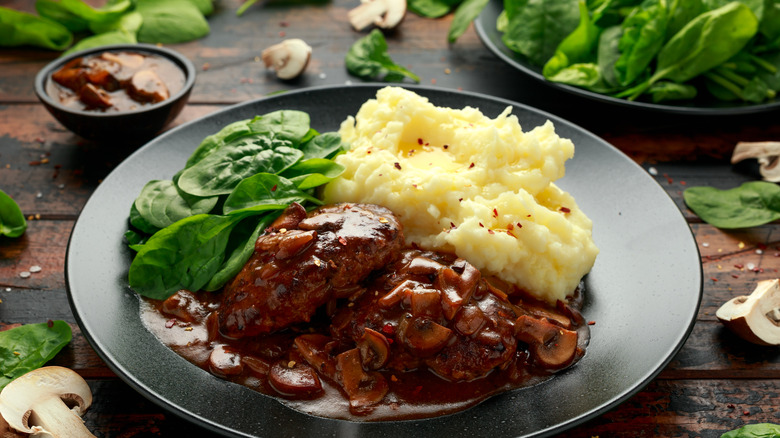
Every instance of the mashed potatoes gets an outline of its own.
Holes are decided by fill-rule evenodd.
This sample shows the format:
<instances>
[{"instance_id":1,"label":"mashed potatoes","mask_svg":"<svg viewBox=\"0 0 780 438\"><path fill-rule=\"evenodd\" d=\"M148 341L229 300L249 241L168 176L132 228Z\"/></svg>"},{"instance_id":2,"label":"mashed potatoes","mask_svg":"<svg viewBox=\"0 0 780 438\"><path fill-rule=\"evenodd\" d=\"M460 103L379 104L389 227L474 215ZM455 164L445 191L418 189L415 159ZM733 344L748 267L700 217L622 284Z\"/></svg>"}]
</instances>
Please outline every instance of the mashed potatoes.
<instances>
[{"instance_id":1,"label":"mashed potatoes","mask_svg":"<svg viewBox=\"0 0 780 438\"><path fill-rule=\"evenodd\" d=\"M591 237L592 223L577 206L572 197L552 183L565 174L564 162L574 155L573 143L556 135L551 121L524 133L509 107L493 121L474 108L455 109L436 107L423 97L402 88L386 87L378 92L376 98L366 102L355 116L343 122L339 134L352 149L335 160L347 168L340 178L325 186L324 197L326 202L363 202L383 205L393 210L402 222L408 243L414 242L423 248L451 251L464 258L488 275L494 275L552 304L572 293L582 277L592 268L598 251Z\"/></svg>"}]
</instances>

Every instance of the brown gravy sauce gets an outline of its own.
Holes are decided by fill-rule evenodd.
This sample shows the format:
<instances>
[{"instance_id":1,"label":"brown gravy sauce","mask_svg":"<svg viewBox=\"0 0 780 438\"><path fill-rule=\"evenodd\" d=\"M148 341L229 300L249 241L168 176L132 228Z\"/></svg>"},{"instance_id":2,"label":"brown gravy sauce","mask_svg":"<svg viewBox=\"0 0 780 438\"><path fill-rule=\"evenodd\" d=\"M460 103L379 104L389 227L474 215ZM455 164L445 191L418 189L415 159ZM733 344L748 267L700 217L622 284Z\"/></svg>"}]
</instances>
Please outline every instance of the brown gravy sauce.
<instances>
[{"instance_id":1,"label":"brown gravy sauce","mask_svg":"<svg viewBox=\"0 0 780 438\"><path fill-rule=\"evenodd\" d=\"M426 367L402 372L384 369L379 371L387 380L390 388L382 402L367 413L356 415L350 412L350 405L339 385L325 377L320 375L323 391L316 399L290 399L282 396L269 383L267 377L270 367L281 359L303 360L295 351L293 340L302 333L328 333L329 318L318 314L311 323L294 327L277 333L245 339L229 339L219 333L216 314L222 298L220 293L184 292L188 302L180 308L186 308L185 314L179 311L174 315L164 312L162 301L141 298L141 317L147 328L159 338L162 343L193 364L217 376L276 398L289 407L315 416L361 421L401 420L425 418L461 411L499 393L540 383L554 376L554 372L535 366L527 350L518 347L516 362L505 369L495 369L486 376L470 381L453 382L443 379ZM531 303L534 308L556 313L561 310L513 292L510 301L527 305ZM583 354L589 338L589 329L584 320L574 321L573 329L579 334L578 345ZM216 350L226 352L221 369L216 371L210 364L210 357ZM579 287L568 305L573 309L580 309L582 293Z\"/></svg>"},{"instance_id":2,"label":"brown gravy sauce","mask_svg":"<svg viewBox=\"0 0 780 438\"><path fill-rule=\"evenodd\" d=\"M161 102L177 94L184 86L186 79L184 72L173 62L161 56L147 53L133 52L105 52L97 54L73 59L46 80L46 93L66 107L78 110L97 112L121 112L132 111Z\"/></svg>"}]
</instances>

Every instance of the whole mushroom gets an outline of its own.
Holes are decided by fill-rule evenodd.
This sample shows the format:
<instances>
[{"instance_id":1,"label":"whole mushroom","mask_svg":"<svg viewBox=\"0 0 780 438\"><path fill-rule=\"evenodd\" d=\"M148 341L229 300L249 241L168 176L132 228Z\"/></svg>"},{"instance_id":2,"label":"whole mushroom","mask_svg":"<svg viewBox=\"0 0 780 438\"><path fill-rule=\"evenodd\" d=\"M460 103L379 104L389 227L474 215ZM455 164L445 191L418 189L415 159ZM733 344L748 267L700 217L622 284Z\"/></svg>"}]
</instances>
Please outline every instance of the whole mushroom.
<instances>
[{"instance_id":1,"label":"whole mushroom","mask_svg":"<svg viewBox=\"0 0 780 438\"><path fill-rule=\"evenodd\" d=\"M738 142L732 154L731 163L735 164L746 159L757 159L759 166L759 171L763 180L770 182L780 182L780 146L780 142L774 142L769 141L765 142Z\"/></svg>"},{"instance_id":2,"label":"whole mushroom","mask_svg":"<svg viewBox=\"0 0 780 438\"><path fill-rule=\"evenodd\" d=\"M266 67L271 67L275 69L277 77L284 80L292 79L300 75L305 69L311 57L312 48L301 39L288 39L267 48L262 52L261 57Z\"/></svg>"},{"instance_id":3,"label":"whole mushroom","mask_svg":"<svg viewBox=\"0 0 780 438\"><path fill-rule=\"evenodd\" d=\"M723 324L745 340L760 345L780 345L780 279L758 281L757 288L748 296L738 296L725 303L716 311L716 316Z\"/></svg>"},{"instance_id":4,"label":"whole mushroom","mask_svg":"<svg viewBox=\"0 0 780 438\"><path fill-rule=\"evenodd\" d=\"M31 371L10 382L0 393L0 414L12 429L20 432L57 438L87 438L95 436L86 428L81 417L92 403L92 392L84 379L75 372L67 368L56 366L48 366Z\"/></svg>"},{"instance_id":5,"label":"whole mushroom","mask_svg":"<svg viewBox=\"0 0 780 438\"><path fill-rule=\"evenodd\" d=\"M348 18L350 23L354 29L360 31L372 24L384 29L393 29L400 23L406 14L407 6L406 0L361 0L361 4L348 12Z\"/></svg>"}]
</instances>

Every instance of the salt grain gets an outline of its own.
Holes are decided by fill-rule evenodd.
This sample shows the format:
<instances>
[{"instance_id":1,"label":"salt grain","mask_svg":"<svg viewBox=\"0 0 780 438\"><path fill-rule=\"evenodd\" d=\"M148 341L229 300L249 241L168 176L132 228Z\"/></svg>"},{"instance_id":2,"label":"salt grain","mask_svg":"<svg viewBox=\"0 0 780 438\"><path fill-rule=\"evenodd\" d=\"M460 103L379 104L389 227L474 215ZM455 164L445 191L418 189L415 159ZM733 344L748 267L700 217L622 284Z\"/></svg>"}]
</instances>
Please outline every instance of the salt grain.
<instances>
[{"instance_id":1,"label":"salt grain","mask_svg":"<svg viewBox=\"0 0 780 438\"><path fill-rule=\"evenodd\" d=\"M27 271L23 271L19 273L19 276L22 278L29 278L31 276L30 272Z\"/></svg>"},{"instance_id":2,"label":"salt grain","mask_svg":"<svg viewBox=\"0 0 780 438\"><path fill-rule=\"evenodd\" d=\"M648 170L649 173L654 176L658 175L658 172L656 168L652 167L651 166Z\"/></svg>"},{"instance_id":3,"label":"salt grain","mask_svg":"<svg viewBox=\"0 0 780 438\"><path fill-rule=\"evenodd\" d=\"M41 272L42 268L40 266L36 265L35 265L31 267L30 266L29 272L34 273L36 273Z\"/></svg>"}]
</instances>

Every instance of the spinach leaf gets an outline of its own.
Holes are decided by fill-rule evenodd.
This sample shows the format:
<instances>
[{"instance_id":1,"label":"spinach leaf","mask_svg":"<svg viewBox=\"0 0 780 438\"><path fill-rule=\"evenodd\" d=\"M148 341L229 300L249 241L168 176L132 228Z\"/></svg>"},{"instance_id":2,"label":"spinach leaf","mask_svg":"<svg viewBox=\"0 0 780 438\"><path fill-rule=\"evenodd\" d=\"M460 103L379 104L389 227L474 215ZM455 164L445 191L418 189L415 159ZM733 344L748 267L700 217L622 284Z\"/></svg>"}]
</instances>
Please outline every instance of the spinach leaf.
<instances>
[{"instance_id":1,"label":"spinach leaf","mask_svg":"<svg viewBox=\"0 0 780 438\"><path fill-rule=\"evenodd\" d=\"M448 42L453 43L466 31L471 23L477 18L488 2L490 0L464 0L458 7L455 12L451 25L448 32Z\"/></svg>"},{"instance_id":2,"label":"spinach leaf","mask_svg":"<svg viewBox=\"0 0 780 438\"><path fill-rule=\"evenodd\" d=\"M682 100L693 99L698 93L697 88L691 85L683 84L667 81L661 81L651 85L647 92L651 97L652 101L656 103L664 101L675 100Z\"/></svg>"},{"instance_id":3,"label":"spinach leaf","mask_svg":"<svg viewBox=\"0 0 780 438\"><path fill-rule=\"evenodd\" d=\"M197 7L197 8L204 16L208 16L213 13L214 9L212 0L188 0L193 4Z\"/></svg>"},{"instance_id":4,"label":"spinach leaf","mask_svg":"<svg viewBox=\"0 0 780 438\"><path fill-rule=\"evenodd\" d=\"M342 144L340 135L335 132L329 132L315 137L307 141L301 145L300 149L304 154L304 159L317 158L331 158L344 150L344 146Z\"/></svg>"},{"instance_id":5,"label":"spinach leaf","mask_svg":"<svg viewBox=\"0 0 780 438\"><path fill-rule=\"evenodd\" d=\"M579 2L580 19L579 23L572 33L565 37L556 49L555 53L547 62L543 68L543 75L549 79L553 77L565 68L573 64L595 61L595 51L598 45L599 37L601 30L591 22L589 12L584 1Z\"/></svg>"},{"instance_id":6,"label":"spinach leaf","mask_svg":"<svg viewBox=\"0 0 780 438\"><path fill-rule=\"evenodd\" d=\"M253 133L267 135L275 139L285 140L291 142L291 146L297 147L309 133L310 129L310 119L308 114L302 111L288 110L280 110L257 117L250 122L248 126Z\"/></svg>"},{"instance_id":7,"label":"spinach leaf","mask_svg":"<svg viewBox=\"0 0 780 438\"><path fill-rule=\"evenodd\" d=\"M88 29L89 23L87 20L71 12L58 1L50 0L37 0L34 7L40 16L59 23L66 27L70 32L80 32Z\"/></svg>"},{"instance_id":8,"label":"spinach leaf","mask_svg":"<svg viewBox=\"0 0 780 438\"><path fill-rule=\"evenodd\" d=\"M192 195L206 197L225 194L229 194L239 183L243 179L262 172L275 174L281 172L291 166L302 158L303 154L300 150L289 147L292 143L286 140L273 139L265 134L253 134L248 136L238 138L224 145L182 172L177 182L179 188L183 191Z\"/></svg>"},{"instance_id":9,"label":"spinach leaf","mask_svg":"<svg viewBox=\"0 0 780 438\"><path fill-rule=\"evenodd\" d=\"M505 0L505 8L509 20L501 39L508 48L525 56L535 65L542 65L553 56L559 44L576 29L580 21L578 5L578 0Z\"/></svg>"},{"instance_id":10,"label":"spinach leaf","mask_svg":"<svg viewBox=\"0 0 780 438\"><path fill-rule=\"evenodd\" d=\"M17 46L30 45L55 50L63 50L73 43L73 34L63 25L49 19L14 10L0 6L0 46Z\"/></svg>"},{"instance_id":11,"label":"spinach leaf","mask_svg":"<svg viewBox=\"0 0 780 438\"><path fill-rule=\"evenodd\" d=\"M618 48L621 54L614 67L619 84L623 86L629 85L644 72L650 63L654 59L664 43L666 34L667 17L666 0L645 0L641 5L635 8L622 24L623 33L620 39Z\"/></svg>"},{"instance_id":12,"label":"spinach leaf","mask_svg":"<svg viewBox=\"0 0 780 438\"><path fill-rule=\"evenodd\" d=\"M186 163L185 168L190 167L202 159L216 149L236 138L253 133L248 124L253 120L249 119L231 123L223 128L215 134L206 137L195 150Z\"/></svg>"},{"instance_id":13,"label":"spinach leaf","mask_svg":"<svg viewBox=\"0 0 780 438\"><path fill-rule=\"evenodd\" d=\"M683 194L685 202L691 210L707 223L719 228L727 229L752 227L768 223L780 218L780 188L777 184L761 181L753 181L729 190L721 190L711 187L692 187L685 190Z\"/></svg>"},{"instance_id":14,"label":"spinach leaf","mask_svg":"<svg viewBox=\"0 0 780 438\"><path fill-rule=\"evenodd\" d=\"M131 206L129 216L129 221L131 226L144 233L149 234L153 234L157 232L160 228L154 226L150 223L141 215L136 206L135 201Z\"/></svg>"},{"instance_id":15,"label":"spinach leaf","mask_svg":"<svg viewBox=\"0 0 780 438\"><path fill-rule=\"evenodd\" d=\"M722 434L720 438L775 438L780 436L780 425L769 423L758 423L746 425L738 429Z\"/></svg>"},{"instance_id":16,"label":"spinach leaf","mask_svg":"<svg viewBox=\"0 0 780 438\"><path fill-rule=\"evenodd\" d=\"M69 325L65 321L58 320L45 323L24 325L0 332L0 390L14 379L28 372L41 367L54 357L59 351L72 340L72 332Z\"/></svg>"},{"instance_id":17,"label":"spinach leaf","mask_svg":"<svg viewBox=\"0 0 780 438\"><path fill-rule=\"evenodd\" d=\"M309 201L318 204L322 204L319 200L303 192L292 181L277 175L266 173L260 173L248 178L243 179L227 198L223 207L223 212L228 215L235 211L264 206L272 206L274 210L280 205L284 207L294 202L302 203ZM256 209L252 211L260 211Z\"/></svg>"},{"instance_id":18,"label":"spinach leaf","mask_svg":"<svg viewBox=\"0 0 780 438\"><path fill-rule=\"evenodd\" d=\"M686 24L705 11L705 7L702 0L670 0L668 4L668 19L666 37L667 41L684 27Z\"/></svg>"},{"instance_id":19,"label":"spinach leaf","mask_svg":"<svg viewBox=\"0 0 780 438\"><path fill-rule=\"evenodd\" d=\"M131 288L141 295L156 299L166 299L172 294L182 289L197 291L207 284L222 265L231 230L240 221L241 217L208 215L202 214L183 219L155 233L138 251L129 269L129 283Z\"/></svg>"},{"instance_id":20,"label":"spinach leaf","mask_svg":"<svg viewBox=\"0 0 780 438\"><path fill-rule=\"evenodd\" d=\"M168 0L164 1L154 0L136 0L136 9L143 17L143 23L137 36L139 42L169 44L189 41L200 38L208 34L210 30L209 26L204 16L192 2L185 0Z\"/></svg>"},{"instance_id":21,"label":"spinach leaf","mask_svg":"<svg viewBox=\"0 0 780 438\"><path fill-rule=\"evenodd\" d=\"M27 223L23 214L17 203L8 195L0 189L0 236L6 236L12 238L20 237L25 231L27 227Z\"/></svg>"},{"instance_id":22,"label":"spinach leaf","mask_svg":"<svg viewBox=\"0 0 780 438\"><path fill-rule=\"evenodd\" d=\"M649 86L661 79L667 79L679 83L683 83L723 63L738 53L757 32L758 22L753 12L742 3L735 1L717 9L703 13L690 22L664 45L657 57L656 71L650 79L617 95L633 100L646 91Z\"/></svg>"},{"instance_id":23,"label":"spinach leaf","mask_svg":"<svg viewBox=\"0 0 780 438\"><path fill-rule=\"evenodd\" d=\"M597 52L598 66L605 84L610 87L615 87L619 86L617 75L614 68L617 61L620 57L619 44L623 31L620 25L614 25L602 31L599 40L598 48Z\"/></svg>"},{"instance_id":24,"label":"spinach leaf","mask_svg":"<svg viewBox=\"0 0 780 438\"><path fill-rule=\"evenodd\" d=\"M749 7L756 17L758 21L762 21L763 17L765 5L765 0L703 0L704 6L706 10L714 10L724 6L729 3L736 1L740 2Z\"/></svg>"},{"instance_id":25,"label":"spinach leaf","mask_svg":"<svg viewBox=\"0 0 780 438\"><path fill-rule=\"evenodd\" d=\"M459 0L409 0L407 3L407 7L409 11L422 17L429 18L439 18L445 15L450 11L452 7L458 4Z\"/></svg>"},{"instance_id":26,"label":"spinach leaf","mask_svg":"<svg viewBox=\"0 0 780 438\"><path fill-rule=\"evenodd\" d=\"M143 17L140 13L133 11L125 14L115 20L103 22L90 23L89 27L92 32L96 34L100 34L119 31L120 32L124 32L131 35L135 38L135 36L140 29L143 23Z\"/></svg>"},{"instance_id":27,"label":"spinach leaf","mask_svg":"<svg viewBox=\"0 0 780 438\"><path fill-rule=\"evenodd\" d=\"M81 0L60 0L61 6L75 15L82 18L90 23L101 22L107 22L117 20L130 8L132 4L130 0L123 0L115 2L111 2L100 8L96 9Z\"/></svg>"},{"instance_id":28,"label":"spinach leaf","mask_svg":"<svg viewBox=\"0 0 780 438\"><path fill-rule=\"evenodd\" d=\"M394 62L387 53L388 47L382 32L374 28L368 35L355 42L350 48L345 58L346 67L349 73L365 80L378 80L388 82L402 82L405 78L409 78L419 83L420 79L416 74Z\"/></svg>"},{"instance_id":29,"label":"spinach leaf","mask_svg":"<svg viewBox=\"0 0 780 438\"><path fill-rule=\"evenodd\" d=\"M314 158L300 161L284 172L282 176L289 179L301 190L307 190L327 183L340 176L345 170L344 166L328 159L320 158Z\"/></svg>"},{"instance_id":30,"label":"spinach leaf","mask_svg":"<svg viewBox=\"0 0 780 438\"><path fill-rule=\"evenodd\" d=\"M254 250L255 243L261 232L267 228L279 215L274 214L270 214L265 216L261 219L257 216L250 217L244 220L237 225L230 235L226 253L230 254L218 271L213 275L211 279L203 288L203 290L210 291L215 291L222 287L231 279L237 275L250 258ZM280 211L287 206L280 206Z\"/></svg>"},{"instance_id":31,"label":"spinach leaf","mask_svg":"<svg viewBox=\"0 0 780 438\"><path fill-rule=\"evenodd\" d=\"M139 214L152 226L158 228L164 228L184 218L198 214L205 214L211 212L218 200L217 196L207 198L197 197L179 191L173 181L167 180L152 180L147 183L134 203Z\"/></svg>"},{"instance_id":32,"label":"spinach leaf","mask_svg":"<svg viewBox=\"0 0 780 438\"><path fill-rule=\"evenodd\" d=\"M150 236L133 230L129 230L125 232L124 237L127 244L130 248L137 252L140 247L147 241Z\"/></svg>"},{"instance_id":33,"label":"spinach leaf","mask_svg":"<svg viewBox=\"0 0 780 438\"><path fill-rule=\"evenodd\" d=\"M62 54L64 56L81 50L115 44L133 44L137 43L135 35L124 31L114 31L91 36L81 40Z\"/></svg>"}]
</instances>

